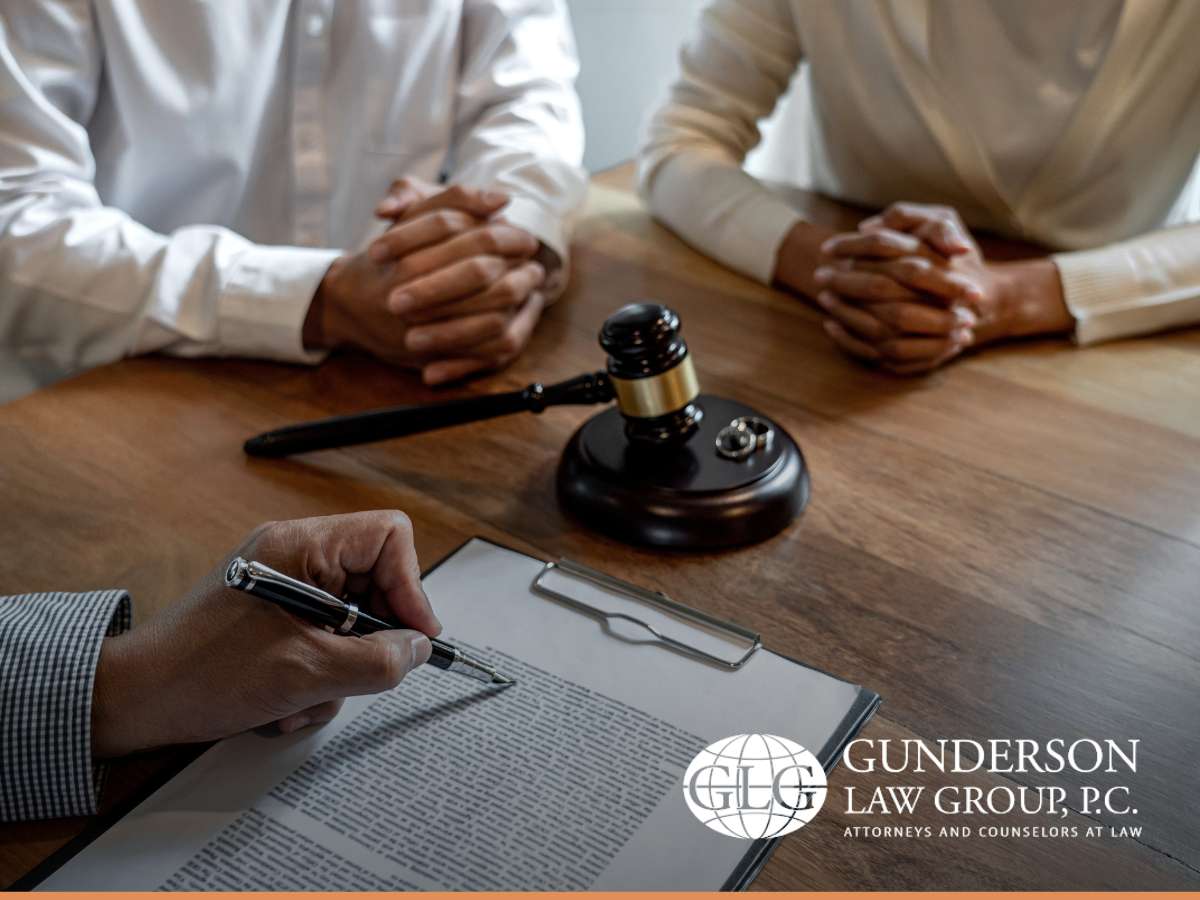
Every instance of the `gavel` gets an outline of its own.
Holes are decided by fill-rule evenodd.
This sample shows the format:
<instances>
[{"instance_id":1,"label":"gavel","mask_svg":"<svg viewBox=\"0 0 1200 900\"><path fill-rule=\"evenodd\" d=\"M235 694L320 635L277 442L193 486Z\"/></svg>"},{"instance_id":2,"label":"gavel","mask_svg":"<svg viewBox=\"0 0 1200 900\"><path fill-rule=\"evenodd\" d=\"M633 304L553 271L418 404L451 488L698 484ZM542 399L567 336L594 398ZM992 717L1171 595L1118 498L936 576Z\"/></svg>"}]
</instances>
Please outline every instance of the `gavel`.
<instances>
[{"instance_id":1,"label":"gavel","mask_svg":"<svg viewBox=\"0 0 1200 900\"><path fill-rule=\"evenodd\" d=\"M672 446L687 442L696 432L704 413L696 401L701 391L689 350L680 333L680 319L674 311L657 303L636 303L625 306L604 322L598 342L608 355L606 371L585 374L548 386L535 382L521 390L426 405L405 405L292 425L248 439L243 448L250 456L274 458L401 437L522 412L540 413L552 406L604 404L616 400L629 440L643 446Z\"/></svg>"},{"instance_id":2,"label":"gavel","mask_svg":"<svg viewBox=\"0 0 1200 900\"><path fill-rule=\"evenodd\" d=\"M294 425L255 437L245 443L245 451L252 456L275 457L400 437L521 412L540 413L552 406L617 403L586 420L573 434L561 453L555 480L561 506L590 526L625 542L683 550L717 549L762 540L785 528L805 507L809 494L809 475L799 446L781 427L739 401L702 393L677 313L657 303L637 303L625 306L604 322L598 339L607 356L606 369L547 386L535 382L522 390L422 406L402 406Z\"/></svg>"}]
</instances>

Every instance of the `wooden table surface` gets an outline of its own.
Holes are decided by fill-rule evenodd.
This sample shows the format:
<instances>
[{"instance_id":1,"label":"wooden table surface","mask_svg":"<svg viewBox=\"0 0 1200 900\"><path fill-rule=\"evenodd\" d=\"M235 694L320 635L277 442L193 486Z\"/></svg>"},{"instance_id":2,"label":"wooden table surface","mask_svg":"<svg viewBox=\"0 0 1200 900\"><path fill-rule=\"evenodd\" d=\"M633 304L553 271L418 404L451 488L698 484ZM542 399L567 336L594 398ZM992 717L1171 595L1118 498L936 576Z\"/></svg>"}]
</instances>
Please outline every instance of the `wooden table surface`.
<instances>
[{"instance_id":1,"label":"wooden table surface","mask_svg":"<svg viewBox=\"0 0 1200 900\"><path fill-rule=\"evenodd\" d=\"M546 317L529 351L506 372L449 392L424 389L413 377L364 359L340 358L314 369L256 363L139 358L100 369L0 408L0 593L120 587L131 589L139 619L167 605L259 522L382 507L404 509L414 518L419 553L428 564L476 533L549 557L567 556L638 580L764 633L768 646L882 693L885 705L863 733L872 739L1141 739L1137 775L895 775L834 772L828 803L814 822L784 842L755 884L760 888L1177 888L1200 884L1200 329L1080 350L1059 342L1031 343L988 352L921 379L898 379L863 368L835 353L806 304L743 280L689 250L639 209L624 168L598 178L578 234L573 289ZM554 498L553 467L570 433L593 409L561 409L459 428L452 453L445 433L277 462L247 459L239 447L249 434L305 418L551 381L603 366L595 334L606 315L634 298L655 298L678 310L705 390L750 402L784 425L801 443L813 473L813 500L801 521L765 544L721 554L683 555L636 550L586 531L560 511ZM1066 786L1075 804L1082 785L1128 784L1137 816L940 817L926 800L915 816L848 815L843 789L893 785ZM1093 839L854 837L851 826L1104 825L1105 836ZM0 884L10 883L84 827L82 819L0 827ZM171 749L113 765L104 802L117 804L183 758ZM856 215L817 198L795 195L814 218L852 222ZM1111 837L1107 826L1141 825L1141 837Z\"/></svg>"}]
</instances>

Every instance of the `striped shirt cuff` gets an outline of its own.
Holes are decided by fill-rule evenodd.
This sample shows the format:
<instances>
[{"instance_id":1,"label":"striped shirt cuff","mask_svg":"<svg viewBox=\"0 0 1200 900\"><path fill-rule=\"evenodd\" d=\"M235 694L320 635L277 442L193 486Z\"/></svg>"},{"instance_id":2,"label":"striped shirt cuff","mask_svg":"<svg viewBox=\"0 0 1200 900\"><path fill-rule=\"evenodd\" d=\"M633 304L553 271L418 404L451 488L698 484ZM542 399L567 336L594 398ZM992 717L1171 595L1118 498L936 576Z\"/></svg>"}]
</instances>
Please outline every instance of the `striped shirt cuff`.
<instances>
[{"instance_id":1,"label":"striped shirt cuff","mask_svg":"<svg viewBox=\"0 0 1200 900\"><path fill-rule=\"evenodd\" d=\"M115 590L84 593L45 593L0 598L0 822L95 814L102 771L93 765L91 743L91 717L95 674L103 639L127 631L131 625L131 606L127 592Z\"/></svg>"}]
</instances>

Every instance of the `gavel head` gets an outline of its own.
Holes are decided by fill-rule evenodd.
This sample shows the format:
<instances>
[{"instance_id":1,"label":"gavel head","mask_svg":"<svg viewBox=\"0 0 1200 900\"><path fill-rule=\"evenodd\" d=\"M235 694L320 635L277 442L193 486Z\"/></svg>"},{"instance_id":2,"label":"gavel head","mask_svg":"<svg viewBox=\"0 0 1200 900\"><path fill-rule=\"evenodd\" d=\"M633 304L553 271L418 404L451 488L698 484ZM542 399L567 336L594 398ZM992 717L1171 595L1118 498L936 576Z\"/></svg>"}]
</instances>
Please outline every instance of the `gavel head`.
<instances>
[{"instance_id":1,"label":"gavel head","mask_svg":"<svg viewBox=\"0 0 1200 900\"><path fill-rule=\"evenodd\" d=\"M625 306L604 322L598 340L608 355L607 370L620 411L625 420L627 437L639 445L665 446L683 444L695 433L703 417L703 409L695 402L700 392L697 376L685 342L680 335L680 319L674 311L659 304L638 303Z\"/></svg>"}]
</instances>

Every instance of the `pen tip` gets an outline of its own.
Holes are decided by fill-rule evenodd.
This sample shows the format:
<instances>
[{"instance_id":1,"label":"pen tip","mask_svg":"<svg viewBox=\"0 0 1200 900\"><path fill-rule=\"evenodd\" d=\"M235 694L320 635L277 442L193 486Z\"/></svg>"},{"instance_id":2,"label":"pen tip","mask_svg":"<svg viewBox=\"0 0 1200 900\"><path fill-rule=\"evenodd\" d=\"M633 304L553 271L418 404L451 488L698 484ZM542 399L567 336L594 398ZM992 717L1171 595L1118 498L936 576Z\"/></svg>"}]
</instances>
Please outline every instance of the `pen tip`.
<instances>
[{"instance_id":1,"label":"pen tip","mask_svg":"<svg viewBox=\"0 0 1200 900\"><path fill-rule=\"evenodd\" d=\"M508 686L514 684L514 680L502 675L495 673L492 679L492 685Z\"/></svg>"}]
</instances>

